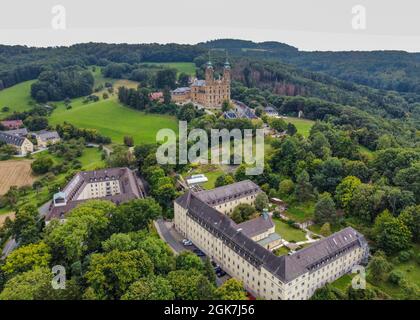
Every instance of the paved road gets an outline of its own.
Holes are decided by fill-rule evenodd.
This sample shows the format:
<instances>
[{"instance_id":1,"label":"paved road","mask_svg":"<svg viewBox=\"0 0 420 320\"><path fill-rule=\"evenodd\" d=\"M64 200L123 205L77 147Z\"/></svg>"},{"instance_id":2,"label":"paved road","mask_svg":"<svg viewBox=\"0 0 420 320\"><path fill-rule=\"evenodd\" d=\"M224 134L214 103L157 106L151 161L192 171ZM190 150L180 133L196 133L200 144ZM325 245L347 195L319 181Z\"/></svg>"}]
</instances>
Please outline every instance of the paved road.
<instances>
[{"instance_id":1,"label":"paved road","mask_svg":"<svg viewBox=\"0 0 420 320\"><path fill-rule=\"evenodd\" d=\"M16 239L9 239L6 243L2 251L1 258L3 259L7 257L13 250L17 248L17 244L15 240ZM49 207L51 203L51 200L50 200L40 207L38 210L40 217L44 217L47 215Z\"/></svg>"},{"instance_id":2,"label":"paved road","mask_svg":"<svg viewBox=\"0 0 420 320\"><path fill-rule=\"evenodd\" d=\"M186 250L186 249L179 241L174 234L173 231L175 231L172 226L172 223L165 222L163 219L159 219L155 221L154 222L155 226L160 236L171 248L174 252L175 254L179 254L181 252Z\"/></svg>"},{"instance_id":3,"label":"paved road","mask_svg":"<svg viewBox=\"0 0 420 320\"><path fill-rule=\"evenodd\" d=\"M173 227L172 222L168 222L161 219L157 219L159 220L154 221L155 226L159 235L171 248L176 255L184 251L192 251L198 248L194 245L186 247L181 243L183 238ZM230 279L230 276L226 274L225 276L221 277L216 277L216 285L219 286L223 284L226 280ZM201 257L203 260L207 257Z\"/></svg>"},{"instance_id":4,"label":"paved road","mask_svg":"<svg viewBox=\"0 0 420 320\"><path fill-rule=\"evenodd\" d=\"M17 244L15 240L13 239L11 239L7 241L3 249L1 258L3 259L7 257L10 253L11 252L17 247Z\"/></svg>"},{"instance_id":5,"label":"paved road","mask_svg":"<svg viewBox=\"0 0 420 320\"><path fill-rule=\"evenodd\" d=\"M48 215L49 208L52 202L52 200L50 200L44 204L40 207L39 207L38 211L40 215L40 217L46 217L47 213Z\"/></svg>"}]
</instances>

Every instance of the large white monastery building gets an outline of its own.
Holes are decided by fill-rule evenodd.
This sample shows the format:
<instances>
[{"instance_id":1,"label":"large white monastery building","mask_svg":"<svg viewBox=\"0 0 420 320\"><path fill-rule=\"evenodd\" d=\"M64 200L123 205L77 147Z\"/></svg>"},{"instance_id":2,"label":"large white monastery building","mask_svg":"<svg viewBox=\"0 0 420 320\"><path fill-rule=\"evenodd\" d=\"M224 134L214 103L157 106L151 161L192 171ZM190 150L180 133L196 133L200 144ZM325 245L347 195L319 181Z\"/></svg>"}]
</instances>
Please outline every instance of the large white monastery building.
<instances>
[{"instance_id":1,"label":"large white monastery building","mask_svg":"<svg viewBox=\"0 0 420 320\"><path fill-rule=\"evenodd\" d=\"M246 289L257 297L266 299L285 300L300 300L310 298L315 290L351 271L353 266L367 262L368 246L363 235L350 227L344 229L336 233L290 255L277 256L255 240L262 241L261 237L267 239L273 230L268 222L264 222L260 228L258 223L250 223L250 227L244 228L234 223L229 217L230 212L240 203L254 203L257 194L262 191L250 180L237 183L207 191L194 192L189 191L174 201L174 220L175 228L185 237L189 239L209 257L222 267L229 275L242 281Z\"/></svg>"}]
</instances>

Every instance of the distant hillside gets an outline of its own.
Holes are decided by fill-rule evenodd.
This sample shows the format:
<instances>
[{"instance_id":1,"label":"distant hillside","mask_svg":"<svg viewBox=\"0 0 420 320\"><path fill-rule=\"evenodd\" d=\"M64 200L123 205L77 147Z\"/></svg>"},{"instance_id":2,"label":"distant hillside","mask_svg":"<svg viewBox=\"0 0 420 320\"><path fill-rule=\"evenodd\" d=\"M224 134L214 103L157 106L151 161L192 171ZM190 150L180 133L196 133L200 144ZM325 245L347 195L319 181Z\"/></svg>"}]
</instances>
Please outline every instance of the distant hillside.
<instances>
[{"instance_id":1,"label":"distant hillside","mask_svg":"<svg viewBox=\"0 0 420 320\"><path fill-rule=\"evenodd\" d=\"M257 43L250 41L227 39L223 39L197 44L204 48L224 49L228 50L230 54L256 58L260 58L280 61L313 71L322 72L340 79L366 85L374 88L386 90L393 90L405 93L420 93L420 53L409 53L401 51L376 51L366 52L362 51L340 52L309 52L301 51L289 45L277 42L267 42Z\"/></svg>"}]
</instances>

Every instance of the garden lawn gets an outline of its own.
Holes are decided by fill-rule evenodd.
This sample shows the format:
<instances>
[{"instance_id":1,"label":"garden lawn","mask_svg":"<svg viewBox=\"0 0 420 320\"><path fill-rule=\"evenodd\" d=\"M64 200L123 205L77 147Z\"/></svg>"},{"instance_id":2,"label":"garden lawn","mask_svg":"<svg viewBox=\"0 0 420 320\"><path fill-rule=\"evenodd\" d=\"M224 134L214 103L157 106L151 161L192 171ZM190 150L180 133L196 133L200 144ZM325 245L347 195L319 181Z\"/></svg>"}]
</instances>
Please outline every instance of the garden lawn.
<instances>
[{"instance_id":1,"label":"garden lawn","mask_svg":"<svg viewBox=\"0 0 420 320\"><path fill-rule=\"evenodd\" d=\"M273 220L275 224L275 232L279 234L282 238L286 240L286 241L293 242L305 241L306 239L305 234L302 230L294 228L281 220L277 219L273 219Z\"/></svg>"},{"instance_id":2,"label":"garden lawn","mask_svg":"<svg viewBox=\"0 0 420 320\"><path fill-rule=\"evenodd\" d=\"M279 248L274 250L273 253L278 256L282 256L287 254L289 253L289 249L287 247L283 246Z\"/></svg>"},{"instance_id":3,"label":"garden lawn","mask_svg":"<svg viewBox=\"0 0 420 320\"><path fill-rule=\"evenodd\" d=\"M322 227L322 224L313 224L308 227L308 229L316 234L320 235L320 231ZM334 224L332 225L331 226L331 232L334 233L340 231L343 227L338 224Z\"/></svg>"},{"instance_id":4,"label":"garden lawn","mask_svg":"<svg viewBox=\"0 0 420 320\"><path fill-rule=\"evenodd\" d=\"M106 161L102 160L102 155L101 151L97 148L85 148L82 155L79 159L82 165L83 169L89 171L104 168L105 166L105 162Z\"/></svg>"},{"instance_id":5,"label":"garden lawn","mask_svg":"<svg viewBox=\"0 0 420 320\"><path fill-rule=\"evenodd\" d=\"M346 293L346 291L352 280L352 276L350 274L346 274L344 275L333 282L330 284L334 287L338 289L344 293Z\"/></svg>"},{"instance_id":6,"label":"garden lawn","mask_svg":"<svg viewBox=\"0 0 420 320\"><path fill-rule=\"evenodd\" d=\"M288 205L288 207L285 213L291 219L298 222L302 222L313 219L314 217L314 203L310 202L305 203L293 204Z\"/></svg>"},{"instance_id":7,"label":"garden lawn","mask_svg":"<svg viewBox=\"0 0 420 320\"><path fill-rule=\"evenodd\" d=\"M205 174L205 175L208 179L208 181L202 185L205 189L211 189L215 188L215 182L217 178L221 175L225 173L222 167L221 166L207 165L201 165L196 168L190 173L186 174L187 173L183 174L183 178L184 177L196 174Z\"/></svg>"},{"instance_id":8,"label":"garden lawn","mask_svg":"<svg viewBox=\"0 0 420 320\"><path fill-rule=\"evenodd\" d=\"M208 181L202 185L206 189L211 189L215 188L215 183L217 178L222 175L224 174L223 170L214 170L216 171L212 171L205 173L205 174L208 179Z\"/></svg>"},{"instance_id":9,"label":"garden lawn","mask_svg":"<svg viewBox=\"0 0 420 320\"><path fill-rule=\"evenodd\" d=\"M36 80L29 80L31 81L26 81L0 91L0 118L3 118L8 115L16 111L21 112L30 109L33 104L34 106L35 102L30 95L30 88L32 84ZM7 112L2 112L1 109L6 106L11 110Z\"/></svg>"}]
</instances>

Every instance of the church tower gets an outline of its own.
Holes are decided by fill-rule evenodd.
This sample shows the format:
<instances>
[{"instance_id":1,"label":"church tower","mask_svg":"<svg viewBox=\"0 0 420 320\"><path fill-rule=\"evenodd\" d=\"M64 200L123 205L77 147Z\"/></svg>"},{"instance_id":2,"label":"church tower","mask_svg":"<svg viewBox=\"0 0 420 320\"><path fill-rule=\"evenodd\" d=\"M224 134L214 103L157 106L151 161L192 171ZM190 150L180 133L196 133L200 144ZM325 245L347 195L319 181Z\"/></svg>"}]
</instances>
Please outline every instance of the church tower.
<instances>
[{"instance_id":1,"label":"church tower","mask_svg":"<svg viewBox=\"0 0 420 320\"><path fill-rule=\"evenodd\" d=\"M209 60L206 67L205 76L206 83L207 85L212 83L214 80L214 70L211 61Z\"/></svg>"},{"instance_id":2,"label":"church tower","mask_svg":"<svg viewBox=\"0 0 420 320\"><path fill-rule=\"evenodd\" d=\"M223 75L223 79L226 83L230 84L231 78L231 69L229 61L226 58L226 61L224 65Z\"/></svg>"}]
</instances>

